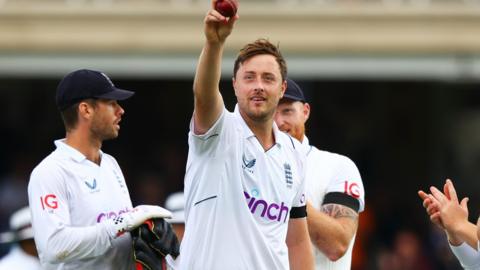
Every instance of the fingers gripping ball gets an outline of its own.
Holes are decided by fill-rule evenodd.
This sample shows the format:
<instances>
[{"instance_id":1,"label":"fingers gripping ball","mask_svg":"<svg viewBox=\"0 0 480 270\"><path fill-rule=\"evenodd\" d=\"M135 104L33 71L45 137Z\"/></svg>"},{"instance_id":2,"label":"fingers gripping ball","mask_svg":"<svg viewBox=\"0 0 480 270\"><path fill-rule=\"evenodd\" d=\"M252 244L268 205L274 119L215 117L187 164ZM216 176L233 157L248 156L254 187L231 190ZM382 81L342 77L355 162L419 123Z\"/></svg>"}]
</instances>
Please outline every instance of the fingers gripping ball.
<instances>
[{"instance_id":1,"label":"fingers gripping ball","mask_svg":"<svg viewBox=\"0 0 480 270\"><path fill-rule=\"evenodd\" d=\"M215 3L215 10L216 10L221 14L226 17L234 17L237 12L238 7L238 3L237 0L217 0Z\"/></svg>"},{"instance_id":2,"label":"fingers gripping ball","mask_svg":"<svg viewBox=\"0 0 480 270\"><path fill-rule=\"evenodd\" d=\"M175 258L179 255L179 250L180 244L171 225L162 218L157 218L146 221L139 229L141 234L144 239L148 242L149 246L162 256L166 256L168 254Z\"/></svg>"}]
</instances>

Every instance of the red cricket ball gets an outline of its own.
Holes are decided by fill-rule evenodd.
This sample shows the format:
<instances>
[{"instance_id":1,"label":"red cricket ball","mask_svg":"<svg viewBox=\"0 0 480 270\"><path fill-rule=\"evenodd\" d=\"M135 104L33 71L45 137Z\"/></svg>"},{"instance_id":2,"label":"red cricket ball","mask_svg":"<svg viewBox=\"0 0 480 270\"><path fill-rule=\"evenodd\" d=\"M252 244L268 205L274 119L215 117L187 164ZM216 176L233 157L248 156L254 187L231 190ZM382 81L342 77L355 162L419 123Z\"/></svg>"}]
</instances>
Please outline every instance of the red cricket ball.
<instances>
[{"instance_id":1,"label":"red cricket ball","mask_svg":"<svg viewBox=\"0 0 480 270\"><path fill-rule=\"evenodd\" d=\"M231 17L235 16L236 12L237 12L238 4L237 0L217 0L215 4L215 9L221 14L226 17Z\"/></svg>"}]
</instances>

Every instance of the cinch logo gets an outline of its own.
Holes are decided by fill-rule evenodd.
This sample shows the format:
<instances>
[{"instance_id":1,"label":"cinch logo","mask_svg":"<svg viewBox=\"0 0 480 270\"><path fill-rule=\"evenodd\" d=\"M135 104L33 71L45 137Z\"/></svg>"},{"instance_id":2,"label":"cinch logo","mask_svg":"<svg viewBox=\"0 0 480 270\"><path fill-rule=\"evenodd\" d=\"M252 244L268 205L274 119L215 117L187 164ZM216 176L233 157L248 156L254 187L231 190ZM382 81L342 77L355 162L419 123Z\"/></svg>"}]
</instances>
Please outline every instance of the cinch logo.
<instances>
[{"instance_id":1,"label":"cinch logo","mask_svg":"<svg viewBox=\"0 0 480 270\"><path fill-rule=\"evenodd\" d=\"M250 196L247 192L243 192L247 201L248 206L252 214L254 214L258 211L262 211L261 212L260 216L269 220L281 222L282 218L284 223L285 222L289 213L289 209L283 201L281 204L272 203L270 204L264 200L255 198L256 197Z\"/></svg>"},{"instance_id":2,"label":"cinch logo","mask_svg":"<svg viewBox=\"0 0 480 270\"><path fill-rule=\"evenodd\" d=\"M109 212L100 213L97 217L97 223L100 223L102 220L107 219L112 219L120 215L129 211L128 208L125 208L125 210L121 210L117 213L113 211Z\"/></svg>"}]
</instances>

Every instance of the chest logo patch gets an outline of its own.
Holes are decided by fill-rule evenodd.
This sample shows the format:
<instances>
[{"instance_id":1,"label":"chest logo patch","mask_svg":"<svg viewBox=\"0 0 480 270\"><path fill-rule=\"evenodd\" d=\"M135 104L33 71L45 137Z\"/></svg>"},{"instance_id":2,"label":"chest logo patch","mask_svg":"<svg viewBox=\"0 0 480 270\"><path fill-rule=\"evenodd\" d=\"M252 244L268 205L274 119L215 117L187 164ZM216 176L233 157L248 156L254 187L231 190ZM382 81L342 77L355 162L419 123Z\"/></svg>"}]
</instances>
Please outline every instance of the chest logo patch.
<instances>
[{"instance_id":1,"label":"chest logo patch","mask_svg":"<svg viewBox=\"0 0 480 270\"><path fill-rule=\"evenodd\" d=\"M256 158L253 158L249 160L245 155L244 153L242 157L243 165L242 163L242 168L247 170L248 172L253 173L253 167L255 166L256 162Z\"/></svg>"},{"instance_id":2,"label":"chest logo patch","mask_svg":"<svg viewBox=\"0 0 480 270\"><path fill-rule=\"evenodd\" d=\"M256 163L256 159L254 158L250 160L247 159L245 155L246 154L243 154L242 158L244 166L244 167L248 168L252 168L255 164Z\"/></svg>"},{"instance_id":3,"label":"chest logo patch","mask_svg":"<svg viewBox=\"0 0 480 270\"><path fill-rule=\"evenodd\" d=\"M87 186L89 188L92 190L95 190L97 186L97 183L96 178L95 180L94 178L92 183L90 183L87 181L84 182Z\"/></svg>"},{"instance_id":4,"label":"chest logo patch","mask_svg":"<svg viewBox=\"0 0 480 270\"><path fill-rule=\"evenodd\" d=\"M285 162L284 167L285 179L287 188L289 188L291 189L293 185L293 181L291 168L290 164L286 163Z\"/></svg>"}]
</instances>

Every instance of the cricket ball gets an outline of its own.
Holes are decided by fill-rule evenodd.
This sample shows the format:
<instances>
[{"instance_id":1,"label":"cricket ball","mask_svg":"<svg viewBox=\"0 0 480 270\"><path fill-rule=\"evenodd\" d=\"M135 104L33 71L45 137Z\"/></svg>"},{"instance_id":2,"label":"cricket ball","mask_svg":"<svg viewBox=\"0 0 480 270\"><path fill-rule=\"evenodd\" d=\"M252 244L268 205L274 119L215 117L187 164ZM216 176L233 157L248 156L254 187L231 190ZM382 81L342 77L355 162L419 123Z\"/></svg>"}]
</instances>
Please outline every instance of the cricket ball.
<instances>
[{"instance_id":1,"label":"cricket ball","mask_svg":"<svg viewBox=\"0 0 480 270\"><path fill-rule=\"evenodd\" d=\"M237 12L238 4L237 0L217 0L215 4L215 10L216 10L221 14L226 17L231 17L235 16L236 12Z\"/></svg>"}]
</instances>

